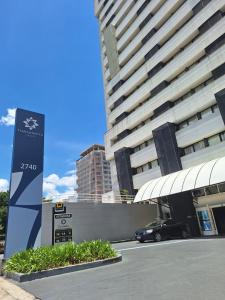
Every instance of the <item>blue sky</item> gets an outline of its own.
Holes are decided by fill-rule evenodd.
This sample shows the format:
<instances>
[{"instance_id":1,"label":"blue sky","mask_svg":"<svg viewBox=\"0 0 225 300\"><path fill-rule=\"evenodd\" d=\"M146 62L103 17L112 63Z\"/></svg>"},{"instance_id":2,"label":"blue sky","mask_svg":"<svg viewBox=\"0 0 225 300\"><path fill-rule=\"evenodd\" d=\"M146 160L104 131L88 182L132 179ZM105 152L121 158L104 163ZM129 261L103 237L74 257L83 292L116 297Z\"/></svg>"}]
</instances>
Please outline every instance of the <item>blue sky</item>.
<instances>
[{"instance_id":1,"label":"blue sky","mask_svg":"<svg viewBox=\"0 0 225 300\"><path fill-rule=\"evenodd\" d=\"M101 69L98 28L97 20L94 15L94 0L83 1L71 0L1 0L0 5L0 118L7 115L7 109L18 107L46 114L45 163L45 177L61 191L66 189L66 178L72 182L71 176L75 159L79 158L79 153L92 143L103 143L106 128L105 121L103 87ZM11 163L13 132L13 126L7 126L0 124L0 181L9 180ZM55 175L58 176L58 185L56 179Z\"/></svg>"}]
</instances>

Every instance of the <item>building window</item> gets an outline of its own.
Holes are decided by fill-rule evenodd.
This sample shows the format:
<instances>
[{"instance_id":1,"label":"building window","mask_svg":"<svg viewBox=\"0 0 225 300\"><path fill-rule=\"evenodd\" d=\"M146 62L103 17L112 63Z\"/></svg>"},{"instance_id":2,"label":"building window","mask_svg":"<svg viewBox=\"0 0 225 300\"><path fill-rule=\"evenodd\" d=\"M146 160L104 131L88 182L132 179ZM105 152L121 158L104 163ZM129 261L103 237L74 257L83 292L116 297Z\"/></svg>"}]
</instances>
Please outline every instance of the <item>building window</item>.
<instances>
[{"instance_id":1,"label":"building window","mask_svg":"<svg viewBox=\"0 0 225 300\"><path fill-rule=\"evenodd\" d=\"M190 125L196 122L197 120L198 122L198 118L197 115L194 115L194 116L188 119L188 125Z\"/></svg>"},{"instance_id":2,"label":"building window","mask_svg":"<svg viewBox=\"0 0 225 300\"><path fill-rule=\"evenodd\" d=\"M137 170L137 174L139 174L143 172L143 171L142 167L138 167Z\"/></svg>"},{"instance_id":3,"label":"building window","mask_svg":"<svg viewBox=\"0 0 225 300\"><path fill-rule=\"evenodd\" d=\"M189 146L185 148L184 147L184 151L185 155L187 155L195 151L194 150L194 149L192 145L190 146Z\"/></svg>"},{"instance_id":4,"label":"building window","mask_svg":"<svg viewBox=\"0 0 225 300\"><path fill-rule=\"evenodd\" d=\"M187 155L191 153L202 149L208 146L213 146L219 144L221 142L225 141L225 131L224 131L220 133L205 139L200 141L199 142L189 146L183 149L184 151L184 155Z\"/></svg>"},{"instance_id":5,"label":"building window","mask_svg":"<svg viewBox=\"0 0 225 300\"><path fill-rule=\"evenodd\" d=\"M201 115L203 119L208 116L212 114L212 108L211 107L201 112Z\"/></svg>"},{"instance_id":6,"label":"building window","mask_svg":"<svg viewBox=\"0 0 225 300\"><path fill-rule=\"evenodd\" d=\"M151 162L152 169L153 168L154 168L158 166L158 160L155 160Z\"/></svg>"},{"instance_id":7,"label":"building window","mask_svg":"<svg viewBox=\"0 0 225 300\"><path fill-rule=\"evenodd\" d=\"M140 149L140 147L138 146L133 149L134 153L138 152Z\"/></svg>"},{"instance_id":8,"label":"building window","mask_svg":"<svg viewBox=\"0 0 225 300\"><path fill-rule=\"evenodd\" d=\"M202 149L205 148L205 144L204 140L202 141L200 141L194 144L194 151L197 151Z\"/></svg>"},{"instance_id":9,"label":"building window","mask_svg":"<svg viewBox=\"0 0 225 300\"><path fill-rule=\"evenodd\" d=\"M183 122L178 125L178 130L182 129L188 126L188 122L186 121Z\"/></svg>"},{"instance_id":10,"label":"building window","mask_svg":"<svg viewBox=\"0 0 225 300\"><path fill-rule=\"evenodd\" d=\"M220 111L219 110L218 104L217 104L213 106L212 105L212 109L213 113Z\"/></svg>"},{"instance_id":11,"label":"building window","mask_svg":"<svg viewBox=\"0 0 225 300\"><path fill-rule=\"evenodd\" d=\"M158 159L155 160L150 162L148 162L148 163L141 166L136 169L136 173L139 174L143 172L145 172L149 170L150 169L154 169L152 168L158 167L159 163L158 164Z\"/></svg>"},{"instance_id":12,"label":"building window","mask_svg":"<svg viewBox=\"0 0 225 300\"><path fill-rule=\"evenodd\" d=\"M201 112L199 112L190 118L187 119L179 124L178 123L177 130L180 130L188 126L193 124L198 121L205 118L218 111L218 106L217 104L208 108Z\"/></svg>"},{"instance_id":13,"label":"building window","mask_svg":"<svg viewBox=\"0 0 225 300\"><path fill-rule=\"evenodd\" d=\"M149 168L148 164L145 164L143 167L143 172L147 171Z\"/></svg>"},{"instance_id":14,"label":"building window","mask_svg":"<svg viewBox=\"0 0 225 300\"><path fill-rule=\"evenodd\" d=\"M223 133L220 133L220 138L221 142L225 141L225 132L221 132Z\"/></svg>"},{"instance_id":15,"label":"building window","mask_svg":"<svg viewBox=\"0 0 225 300\"><path fill-rule=\"evenodd\" d=\"M217 144L220 143L220 136L218 135L214 135L216 136L213 136L209 138L208 139L209 146L212 146Z\"/></svg>"},{"instance_id":16,"label":"building window","mask_svg":"<svg viewBox=\"0 0 225 300\"><path fill-rule=\"evenodd\" d=\"M146 147L147 147L153 144L153 139L149 139L151 140L148 140L143 143L139 145L134 148L133 149L134 153L135 153L145 148Z\"/></svg>"},{"instance_id":17,"label":"building window","mask_svg":"<svg viewBox=\"0 0 225 300\"><path fill-rule=\"evenodd\" d=\"M145 144L146 143L144 143L140 145L140 150L144 149L146 147Z\"/></svg>"}]
</instances>

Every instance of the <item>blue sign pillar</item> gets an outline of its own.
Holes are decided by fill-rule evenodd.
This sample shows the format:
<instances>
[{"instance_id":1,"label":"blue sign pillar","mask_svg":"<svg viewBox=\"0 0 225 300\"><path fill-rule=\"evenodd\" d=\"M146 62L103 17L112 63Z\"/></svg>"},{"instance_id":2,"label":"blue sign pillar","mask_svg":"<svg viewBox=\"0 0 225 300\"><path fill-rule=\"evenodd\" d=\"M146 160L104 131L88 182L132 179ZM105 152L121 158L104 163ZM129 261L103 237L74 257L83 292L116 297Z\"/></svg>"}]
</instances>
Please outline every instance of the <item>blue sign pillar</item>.
<instances>
[{"instance_id":1,"label":"blue sign pillar","mask_svg":"<svg viewBox=\"0 0 225 300\"><path fill-rule=\"evenodd\" d=\"M13 150L12 169L10 187L10 194L6 240L4 258L7 259L17 252L30 248L35 248L40 246L42 199L43 171L44 141L44 115L20 109L17 109L16 115Z\"/></svg>"}]
</instances>

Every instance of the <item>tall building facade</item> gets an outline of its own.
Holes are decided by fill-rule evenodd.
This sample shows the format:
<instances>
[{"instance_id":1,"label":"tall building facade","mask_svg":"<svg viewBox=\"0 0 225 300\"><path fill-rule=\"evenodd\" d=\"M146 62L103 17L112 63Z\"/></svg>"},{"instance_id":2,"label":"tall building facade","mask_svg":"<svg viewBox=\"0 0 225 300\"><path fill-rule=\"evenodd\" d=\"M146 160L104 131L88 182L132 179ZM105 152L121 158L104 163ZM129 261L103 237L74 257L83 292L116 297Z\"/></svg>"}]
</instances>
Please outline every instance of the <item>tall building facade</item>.
<instances>
[{"instance_id":1,"label":"tall building facade","mask_svg":"<svg viewBox=\"0 0 225 300\"><path fill-rule=\"evenodd\" d=\"M105 92L105 96L108 131L105 136L106 156L111 164L113 186L119 189L118 185L127 184L129 189L138 189L148 180L182 168L186 168L202 162L225 154L225 148L222 144L224 139L224 101L219 101L216 96L225 88L225 21L224 14L225 0L166 0L127 0L123 1L107 0L95 0L95 13L99 20ZM125 168L120 169L116 162L121 158L125 161L129 182L122 183L127 179L119 175ZM164 161L168 161L166 167Z\"/></svg>"},{"instance_id":2,"label":"tall building facade","mask_svg":"<svg viewBox=\"0 0 225 300\"><path fill-rule=\"evenodd\" d=\"M114 190L127 189L131 195L136 192L147 181L221 157L225 155L225 0L95 0L95 14L99 22L103 74L104 80L106 113L108 130L105 136L106 158L110 161L112 176L112 185Z\"/></svg>"},{"instance_id":3,"label":"tall building facade","mask_svg":"<svg viewBox=\"0 0 225 300\"><path fill-rule=\"evenodd\" d=\"M111 181L111 177L110 166L108 161L106 161L105 154L105 147L101 145L93 145L80 154L80 159L76 160L77 178L77 188L76 190L78 194L78 201L82 194L84 198L88 195L101 195L108 192L112 190Z\"/></svg>"}]
</instances>

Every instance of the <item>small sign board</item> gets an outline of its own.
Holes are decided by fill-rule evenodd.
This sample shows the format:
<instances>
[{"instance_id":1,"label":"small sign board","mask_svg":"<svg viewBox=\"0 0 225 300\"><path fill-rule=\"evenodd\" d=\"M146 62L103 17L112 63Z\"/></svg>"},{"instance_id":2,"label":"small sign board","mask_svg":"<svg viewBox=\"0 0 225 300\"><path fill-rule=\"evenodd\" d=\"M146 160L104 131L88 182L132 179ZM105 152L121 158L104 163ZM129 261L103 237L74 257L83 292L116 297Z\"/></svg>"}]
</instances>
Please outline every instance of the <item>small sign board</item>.
<instances>
[{"instance_id":1,"label":"small sign board","mask_svg":"<svg viewBox=\"0 0 225 300\"><path fill-rule=\"evenodd\" d=\"M56 213L61 212L65 212L65 208L63 203L61 202L57 202L55 205L54 212Z\"/></svg>"},{"instance_id":2,"label":"small sign board","mask_svg":"<svg viewBox=\"0 0 225 300\"><path fill-rule=\"evenodd\" d=\"M68 213L60 213L58 214L54 214L54 244L56 244L68 242L72 241L72 214Z\"/></svg>"}]
</instances>

